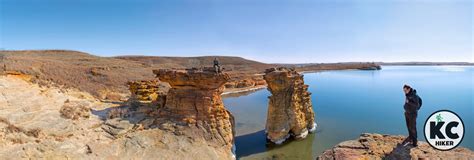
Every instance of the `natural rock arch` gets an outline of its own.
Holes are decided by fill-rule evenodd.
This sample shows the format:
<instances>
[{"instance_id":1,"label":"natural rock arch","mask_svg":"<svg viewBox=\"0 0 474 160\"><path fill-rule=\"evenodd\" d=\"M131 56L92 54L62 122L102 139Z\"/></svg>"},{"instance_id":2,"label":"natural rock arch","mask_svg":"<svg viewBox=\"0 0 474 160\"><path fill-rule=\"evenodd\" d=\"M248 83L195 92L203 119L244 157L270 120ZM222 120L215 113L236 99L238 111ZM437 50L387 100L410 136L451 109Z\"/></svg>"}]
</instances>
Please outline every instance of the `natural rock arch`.
<instances>
[{"instance_id":1,"label":"natural rock arch","mask_svg":"<svg viewBox=\"0 0 474 160\"><path fill-rule=\"evenodd\" d=\"M165 103L158 110L158 117L167 119L179 124L183 124L193 126L200 128L196 134L203 136L207 140L215 142L230 151L234 151L235 127L235 121L232 115L224 106L221 95L224 89L224 84L230 80L230 76L225 73L216 73L211 67L200 69L186 69L178 70L162 69L153 71L160 81L169 83L171 87L167 93ZM268 85L268 90L273 94L269 98L269 102L266 129L267 139L274 143L281 143L291 136L298 138L305 138L308 132L314 132L316 125L310 95L312 94L307 91L308 85L304 85L303 76L293 70L285 68L272 68L266 70L264 78Z\"/></svg>"}]
</instances>

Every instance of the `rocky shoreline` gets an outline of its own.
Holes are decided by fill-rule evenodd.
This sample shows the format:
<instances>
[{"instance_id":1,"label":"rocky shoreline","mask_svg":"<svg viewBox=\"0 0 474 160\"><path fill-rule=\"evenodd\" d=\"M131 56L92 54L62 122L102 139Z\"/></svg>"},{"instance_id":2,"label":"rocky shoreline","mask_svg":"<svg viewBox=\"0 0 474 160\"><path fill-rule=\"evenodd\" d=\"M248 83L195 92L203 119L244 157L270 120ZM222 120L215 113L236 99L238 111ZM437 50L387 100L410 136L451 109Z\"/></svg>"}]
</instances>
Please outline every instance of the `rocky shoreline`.
<instances>
[{"instance_id":1,"label":"rocky shoreline","mask_svg":"<svg viewBox=\"0 0 474 160\"><path fill-rule=\"evenodd\" d=\"M418 147L414 147L411 145L404 146L400 143L407 137L399 135L385 135L374 133L362 133L358 139L341 142L333 148L326 151L316 158L318 159L325 160L365 159L372 159L376 160L381 159L421 159L474 159L474 153L473 151L463 147L458 147L449 151L440 151L433 148L425 142L419 142Z\"/></svg>"}]
</instances>

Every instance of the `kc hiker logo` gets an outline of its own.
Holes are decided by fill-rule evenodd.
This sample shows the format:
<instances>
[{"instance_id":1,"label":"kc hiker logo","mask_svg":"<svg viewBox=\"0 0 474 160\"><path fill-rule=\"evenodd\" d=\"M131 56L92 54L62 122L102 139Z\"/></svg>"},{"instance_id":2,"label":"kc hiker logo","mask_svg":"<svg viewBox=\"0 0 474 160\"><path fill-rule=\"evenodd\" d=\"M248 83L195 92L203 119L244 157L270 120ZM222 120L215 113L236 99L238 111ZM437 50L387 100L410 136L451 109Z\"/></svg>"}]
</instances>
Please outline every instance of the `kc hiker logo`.
<instances>
[{"instance_id":1,"label":"kc hiker logo","mask_svg":"<svg viewBox=\"0 0 474 160\"><path fill-rule=\"evenodd\" d=\"M463 122L461 118L455 113L451 111L447 110L439 110L430 115L426 121L424 125L424 134L425 138L430 145L436 149L440 150L445 151L453 149L458 146L461 142L464 136L465 131Z\"/></svg>"}]
</instances>

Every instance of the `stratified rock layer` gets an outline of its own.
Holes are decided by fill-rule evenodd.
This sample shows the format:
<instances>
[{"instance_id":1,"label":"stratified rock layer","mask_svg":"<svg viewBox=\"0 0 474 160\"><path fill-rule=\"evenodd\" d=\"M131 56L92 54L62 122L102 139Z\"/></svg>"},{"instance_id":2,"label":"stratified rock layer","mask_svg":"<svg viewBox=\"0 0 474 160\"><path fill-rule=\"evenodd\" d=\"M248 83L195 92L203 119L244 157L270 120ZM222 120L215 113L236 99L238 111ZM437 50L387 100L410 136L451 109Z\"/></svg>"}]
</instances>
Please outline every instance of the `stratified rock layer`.
<instances>
[{"instance_id":1,"label":"stratified rock layer","mask_svg":"<svg viewBox=\"0 0 474 160\"><path fill-rule=\"evenodd\" d=\"M316 126L310 95L312 94L307 91L309 86L304 84L303 76L291 69L283 68L272 68L266 70L264 78L268 85L268 89L272 94L269 98L269 102L266 126L267 139L275 143L279 144L292 135L296 138L305 138L308 132L312 132L315 130Z\"/></svg>"},{"instance_id":2,"label":"stratified rock layer","mask_svg":"<svg viewBox=\"0 0 474 160\"><path fill-rule=\"evenodd\" d=\"M328 160L362 159L371 159L375 160L384 159L455 159L474 159L474 152L466 148L458 147L449 151L440 151L433 148L425 142L419 142L418 147L414 147L411 145L404 146L401 144L406 137L402 136L384 135L379 134L363 133L358 140L343 141L330 150L326 150L323 154L318 157L318 159Z\"/></svg>"},{"instance_id":3,"label":"stratified rock layer","mask_svg":"<svg viewBox=\"0 0 474 160\"><path fill-rule=\"evenodd\" d=\"M151 81L144 80L140 80L142 81L136 81L128 82L130 92L133 97L140 101L156 101L166 96L166 86L163 86L159 81L155 80L149 80Z\"/></svg>"},{"instance_id":4,"label":"stratified rock layer","mask_svg":"<svg viewBox=\"0 0 474 160\"><path fill-rule=\"evenodd\" d=\"M170 70L162 69L153 71L161 81L170 83L171 88L167 94L165 106L159 110L159 117L166 117L176 122L196 126L202 130L202 134L207 140L214 141L229 149L229 152L233 146L234 136L234 130L233 128L234 120L230 112L227 111L224 106L221 95L224 89L224 84L230 79L229 75L222 73L215 73L212 68L202 70Z\"/></svg>"}]
</instances>

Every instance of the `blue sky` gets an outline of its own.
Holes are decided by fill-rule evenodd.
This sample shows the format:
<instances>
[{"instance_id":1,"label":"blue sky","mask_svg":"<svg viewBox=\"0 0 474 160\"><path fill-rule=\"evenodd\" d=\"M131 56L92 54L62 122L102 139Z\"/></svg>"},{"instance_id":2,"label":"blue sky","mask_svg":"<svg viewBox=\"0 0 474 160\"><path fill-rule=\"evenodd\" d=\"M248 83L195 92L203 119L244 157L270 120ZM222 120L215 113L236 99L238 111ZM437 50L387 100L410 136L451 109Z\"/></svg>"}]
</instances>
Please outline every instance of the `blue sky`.
<instances>
[{"instance_id":1,"label":"blue sky","mask_svg":"<svg viewBox=\"0 0 474 160\"><path fill-rule=\"evenodd\" d=\"M364 0L316 0L312 1L300 0L255 0L184 0L70 0L1 0L0 48L11 50L38 49L66 49L82 51L101 56L130 55L185 56L220 55L239 56L264 62L275 63L342 62L356 61L474 61L473 50L473 0L398 0L394 1Z\"/></svg>"}]
</instances>

